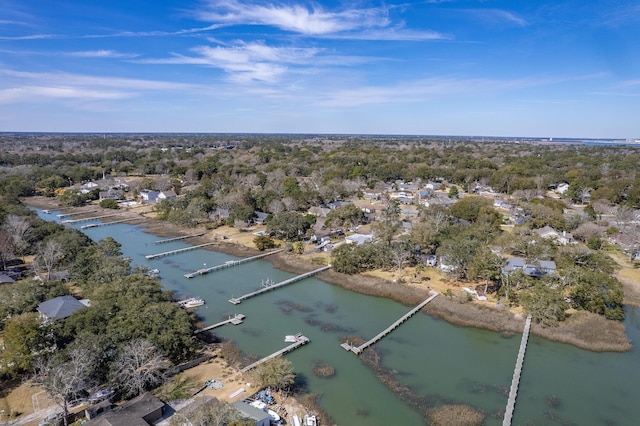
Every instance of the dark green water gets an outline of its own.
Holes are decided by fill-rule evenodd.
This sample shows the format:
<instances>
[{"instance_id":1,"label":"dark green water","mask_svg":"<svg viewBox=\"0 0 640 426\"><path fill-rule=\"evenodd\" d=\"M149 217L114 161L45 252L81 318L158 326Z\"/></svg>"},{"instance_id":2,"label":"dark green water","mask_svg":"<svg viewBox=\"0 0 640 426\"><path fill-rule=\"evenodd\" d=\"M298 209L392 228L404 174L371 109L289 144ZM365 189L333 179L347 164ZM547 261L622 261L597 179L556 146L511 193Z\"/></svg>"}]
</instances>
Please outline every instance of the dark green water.
<instances>
[{"instance_id":1,"label":"dark green water","mask_svg":"<svg viewBox=\"0 0 640 426\"><path fill-rule=\"evenodd\" d=\"M422 425L423 417L400 400L382 384L360 359L339 346L341 336L354 335L371 338L410 309L390 300L353 293L314 278L305 280L233 305L227 299L259 289L262 280L270 279L278 282L294 275L275 269L268 261L256 261L189 280L182 276L205 266L214 266L235 257L202 249L154 260L146 260L143 256L189 246L183 242L155 245L157 237L143 232L135 226L121 224L84 230L95 241L110 236L122 243L124 255L132 257L134 263L160 269L162 284L181 296L201 296L208 302L197 311L206 324L217 322L235 313L246 314L246 321L238 326L225 326L216 330L217 335L234 340L243 351L261 356L267 355L285 346L284 335L301 332L312 340L309 344L287 355L312 392L321 395L321 404L339 425ZM486 413L486 425L502 425L502 417L521 336L506 337L494 332L458 327L420 312L374 346L382 355L383 367L395 372L397 379L431 404L457 403L468 404ZM558 425L635 425L640 417L636 384L640 382L640 357L637 350L621 354L597 354L532 336L529 342L513 424ZM629 337L635 342L640 342L639 309L628 308L626 324ZM328 379L317 378L311 371L315 361L325 362L336 368L336 375ZM41 215L51 221L56 215Z\"/></svg>"}]
</instances>

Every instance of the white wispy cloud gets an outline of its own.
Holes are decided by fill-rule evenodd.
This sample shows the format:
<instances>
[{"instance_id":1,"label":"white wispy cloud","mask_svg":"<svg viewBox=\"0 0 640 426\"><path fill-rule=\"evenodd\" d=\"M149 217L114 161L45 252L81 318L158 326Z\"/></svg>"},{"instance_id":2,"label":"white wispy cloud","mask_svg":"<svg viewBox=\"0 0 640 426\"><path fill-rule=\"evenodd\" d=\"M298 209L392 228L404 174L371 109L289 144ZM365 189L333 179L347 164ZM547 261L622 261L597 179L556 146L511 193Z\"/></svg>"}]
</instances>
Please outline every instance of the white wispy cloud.
<instances>
[{"instance_id":1,"label":"white wispy cloud","mask_svg":"<svg viewBox=\"0 0 640 426\"><path fill-rule=\"evenodd\" d=\"M153 80L149 80L91 76L71 73L44 73L17 71L9 69L0 69L0 81L2 81L0 89L0 102L4 103L19 102L39 102L43 99L78 100L82 101L113 100L128 98L137 96L144 92L151 92L164 91L171 92L198 91L197 86L189 84Z\"/></svg>"},{"instance_id":2,"label":"white wispy cloud","mask_svg":"<svg viewBox=\"0 0 640 426\"><path fill-rule=\"evenodd\" d=\"M200 46L192 48L193 56L175 55L169 58L161 59L142 60L141 63L169 64L188 64L209 66L221 69L228 73L232 80L240 82L246 82L255 80L270 83L274 83L280 80L287 71L289 65L308 64L320 53L322 49L314 48L272 47L263 43L253 42L226 47L220 46Z\"/></svg>"},{"instance_id":3,"label":"white wispy cloud","mask_svg":"<svg viewBox=\"0 0 640 426\"><path fill-rule=\"evenodd\" d=\"M113 50L90 50L88 51L84 51L66 52L62 54L75 57L96 58L131 58L139 55L134 54L130 54L118 52Z\"/></svg>"},{"instance_id":4,"label":"white wispy cloud","mask_svg":"<svg viewBox=\"0 0 640 426\"><path fill-rule=\"evenodd\" d=\"M31 34L33 35L11 36L0 36L0 40L28 40L49 39L56 38L57 36L50 34Z\"/></svg>"},{"instance_id":5,"label":"white wispy cloud","mask_svg":"<svg viewBox=\"0 0 640 426\"><path fill-rule=\"evenodd\" d=\"M461 11L471 15L478 19L487 23L494 24L508 23L517 25L522 27L528 25L528 21L514 13L509 11L498 9L467 9Z\"/></svg>"},{"instance_id":6,"label":"white wispy cloud","mask_svg":"<svg viewBox=\"0 0 640 426\"><path fill-rule=\"evenodd\" d=\"M47 39L97 39L101 38L152 37L157 37L176 36L194 34L211 31L224 26L223 24L214 24L203 27L188 28L171 31L160 30L148 31L123 31L111 33L97 34L36 34L16 36L0 36L0 40L24 40Z\"/></svg>"},{"instance_id":7,"label":"white wispy cloud","mask_svg":"<svg viewBox=\"0 0 640 426\"><path fill-rule=\"evenodd\" d=\"M350 33L351 38L379 40L428 40L446 38L450 37L431 31L407 31L392 27L393 23L389 16L389 8L385 7L373 8L351 8L334 11L326 9L318 5L308 5L284 3L277 4L273 3L263 4L233 0L214 1L209 0L206 8L195 12L196 17L201 20L232 25L263 25L275 27L282 30L311 36L324 37L333 36L340 34L342 38L347 38Z\"/></svg>"},{"instance_id":8,"label":"white wispy cloud","mask_svg":"<svg viewBox=\"0 0 640 426\"><path fill-rule=\"evenodd\" d=\"M39 86L23 86L21 87L4 89L0 89L0 103L11 103L15 102L36 100L41 101L44 99L71 99L87 101L88 100L111 100L129 98L132 94L123 92L115 91L94 90L83 88L64 86L53 87Z\"/></svg>"}]
</instances>

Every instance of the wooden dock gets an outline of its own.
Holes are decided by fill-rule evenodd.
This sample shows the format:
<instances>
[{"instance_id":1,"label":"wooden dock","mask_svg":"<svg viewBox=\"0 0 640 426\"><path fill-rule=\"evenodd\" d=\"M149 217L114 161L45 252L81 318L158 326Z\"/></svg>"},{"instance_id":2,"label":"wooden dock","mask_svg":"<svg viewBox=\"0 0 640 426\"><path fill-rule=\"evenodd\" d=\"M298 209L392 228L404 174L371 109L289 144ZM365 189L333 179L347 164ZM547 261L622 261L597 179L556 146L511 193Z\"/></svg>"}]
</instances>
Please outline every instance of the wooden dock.
<instances>
[{"instance_id":1,"label":"wooden dock","mask_svg":"<svg viewBox=\"0 0 640 426\"><path fill-rule=\"evenodd\" d=\"M159 240L155 241L155 244L162 244L186 239L191 238L199 237L205 235L205 233L199 233L197 234L189 235Z\"/></svg>"},{"instance_id":2,"label":"wooden dock","mask_svg":"<svg viewBox=\"0 0 640 426\"><path fill-rule=\"evenodd\" d=\"M198 334L227 324L237 325L241 324L246 316L242 314L236 314L236 315L224 321L196 330L194 334Z\"/></svg>"},{"instance_id":3,"label":"wooden dock","mask_svg":"<svg viewBox=\"0 0 640 426\"><path fill-rule=\"evenodd\" d=\"M115 213L113 214L108 214L104 215L85 218L76 219L64 220L60 222L63 224L70 224L74 223L85 222L93 220L98 220L106 218L118 216L123 216L119 213Z\"/></svg>"},{"instance_id":4,"label":"wooden dock","mask_svg":"<svg viewBox=\"0 0 640 426\"><path fill-rule=\"evenodd\" d=\"M94 213L100 211L98 210L86 210L84 211L79 211L70 213L66 213L58 214L57 217L61 219L67 217L75 216L85 214Z\"/></svg>"},{"instance_id":5,"label":"wooden dock","mask_svg":"<svg viewBox=\"0 0 640 426\"><path fill-rule=\"evenodd\" d=\"M215 244L217 244L213 242L209 243L207 243L199 245L187 247L180 249L165 252L156 254L145 255L145 258L150 259L154 259L167 256L185 252L201 248Z\"/></svg>"},{"instance_id":6,"label":"wooden dock","mask_svg":"<svg viewBox=\"0 0 640 426\"><path fill-rule=\"evenodd\" d=\"M327 270L332 267L329 265L310 272L306 273L272 285L265 287L253 292L244 295L237 298L233 298L229 300L230 303L235 304L239 304L244 300L258 295L296 282L307 278Z\"/></svg>"},{"instance_id":7,"label":"wooden dock","mask_svg":"<svg viewBox=\"0 0 640 426\"><path fill-rule=\"evenodd\" d=\"M244 373L254 368L270 359L274 358L281 355L288 353L303 345L307 344L310 340L306 337L300 334L296 336L296 341L290 345L282 349L247 366L240 370L241 373Z\"/></svg>"},{"instance_id":8,"label":"wooden dock","mask_svg":"<svg viewBox=\"0 0 640 426\"><path fill-rule=\"evenodd\" d=\"M503 426L510 426L511 424L517 396L519 383L525 355L531 323L531 314L526 319L526 320L520 346L512 380L509 396L503 420Z\"/></svg>"},{"instance_id":9,"label":"wooden dock","mask_svg":"<svg viewBox=\"0 0 640 426\"><path fill-rule=\"evenodd\" d=\"M84 225L81 226L81 229L85 229L89 228L105 226L111 225L128 222L136 220L140 220L144 218L138 217L132 217L134 218L130 218L119 220L108 222L102 222Z\"/></svg>"},{"instance_id":10,"label":"wooden dock","mask_svg":"<svg viewBox=\"0 0 640 426\"><path fill-rule=\"evenodd\" d=\"M250 257L241 259L236 261L229 261L222 264L207 268L200 269L192 273L185 274L184 276L187 278L193 278L200 275L204 275L208 273L235 266L255 260L283 251L285 249L279 249L277 250Z\"/></svg>"},{"instance_id":11,"label":"wooden dock","mask_svg":"<svg viewBox=\"0 0 640 426\"><path fill-rule=\"evenodd\" d=\"M439 293L431 291L432 295L428 298L422 302L410 311L374 337L366 342L359 346L353 346L348 343L342 343L341 345L345 350L350 351L358 355L365 349L380 340L403 323L405 321L409 318L415 314L420 310L427 304L437 297Z\"/></svg>"}]
</instances>

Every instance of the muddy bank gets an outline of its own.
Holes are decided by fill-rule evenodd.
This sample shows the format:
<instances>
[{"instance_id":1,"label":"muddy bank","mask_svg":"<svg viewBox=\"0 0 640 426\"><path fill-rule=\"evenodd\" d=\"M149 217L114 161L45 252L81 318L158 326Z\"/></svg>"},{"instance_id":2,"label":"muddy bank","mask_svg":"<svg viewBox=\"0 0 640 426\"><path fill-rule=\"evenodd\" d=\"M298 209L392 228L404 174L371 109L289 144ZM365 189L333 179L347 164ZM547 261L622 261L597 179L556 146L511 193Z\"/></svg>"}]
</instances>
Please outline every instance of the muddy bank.
<instances>
[{"instance_id":1,"label":"muddy bank","mask_svg":"<svg viewBox=\"0 0 640 426\"><path fill-rule=\"evenodd\" d=\"M625 333L624 326L621 322L607 320L597 315L584 312L576 312L557 327L547 328L533 324L532 333L550 340L571 344L586 350L626 352L631 349L631 344ZM441 295L424 308L426 312L454 324L491 330L507 333L520 333L524 326L523 319L506 310L501 310L486 304L462 303L456 298L451 299ZM355 292L380 297L386 297L408 306L415 305L427 298L429 289L390 282L381 278L361 275L346 275L330 270L317 275L324 281ZM143 218L144 222L140 225L145 231L159 236L168 238L202 233L206 235L188 240L191 244L216 243L206 249L222 252L241 257L246 257L262 253L254 248L230 242L203 228L185 228L151 218L142 216L140 211L123 209L117 211L124 215ZM317 269L319 265L308 259L288 253L281 252L275 255L266 257L275 267L293 273L302 273ZM54 198L34 197L24 200L29 205L43 209L55 209L59 207ZM100 208L93 205L77 208L88 210Z\"/></svg>"}]
</instances>

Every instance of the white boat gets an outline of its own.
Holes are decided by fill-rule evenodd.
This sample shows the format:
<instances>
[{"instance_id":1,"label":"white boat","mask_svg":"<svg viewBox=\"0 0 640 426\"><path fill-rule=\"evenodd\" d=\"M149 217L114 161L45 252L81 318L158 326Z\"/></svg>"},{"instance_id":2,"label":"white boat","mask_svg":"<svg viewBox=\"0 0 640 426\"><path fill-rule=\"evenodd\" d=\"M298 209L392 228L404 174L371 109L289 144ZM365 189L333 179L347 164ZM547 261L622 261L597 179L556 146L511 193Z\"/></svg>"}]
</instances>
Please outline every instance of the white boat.
<instances>
[{"instance_id":1,"label":"white boat","mask_svg":"<svg viewBox=\"0 0 640 426\"><path fill-rule=\"evenodd\" d=\"M196 297L192 297L190 298L178 301L177 304L186 309L198 307L204 305L205 303L204 299L203 299Z\"/></svg>"},{"instance_id":2,"label":"white boat","mask_svg":"<svg viewBox=\"0 0 640 426\"><path fill-rule=\"evenodd\" d=\"M317 420L315 415L306 415L304 418L304 426L317 426Z\"/></svg>"},{"instance_id":3,"label":"white boat","mask_svg":"<svg viewBox=\"0 0 640 426\"><path fill-rule=\"evenodd\" d=\"M303 334L299 333L295 335L286 335L284 339L285 342L294 343L298 341L298 340L302 335Z\"/></svg>"},{"instance_id":4,"label":"white boat","mask_svg":"<svg viewBox=\"0 0 640 426\"><path fill-rule=\"evenodd\" d=\"M160 275L160 270L158 269L152 269L147 272L147 275L151 277L159 277Z\"/></svg>"},{"instance_id":5,"label":"white boat","mask_svg":"<svg viewBox=\"0 0 640 426\"><path fill-rule=\"evenodd\" d=\"M272 422L276 422L280 421L280 415L278 414L274 411L270 409L266 409L268 410L265 410L270 417L270 418Z\"/></svg>"},{"instance_id":6,"label":"white boat","mask_svg":"<svg viewBox=\"0 0 640 426\"><path fill-rule=\"evenodd\" d=\"M46 209L42 211L44 214L50 214L51 212L52 211Z\"/></svg>"}]
</instances>

